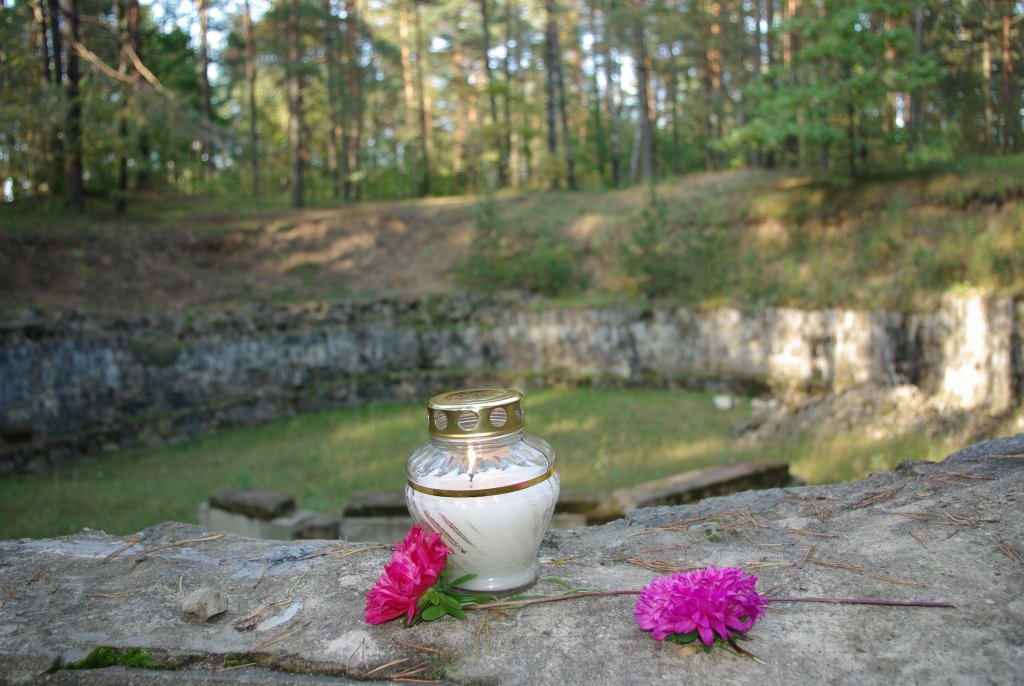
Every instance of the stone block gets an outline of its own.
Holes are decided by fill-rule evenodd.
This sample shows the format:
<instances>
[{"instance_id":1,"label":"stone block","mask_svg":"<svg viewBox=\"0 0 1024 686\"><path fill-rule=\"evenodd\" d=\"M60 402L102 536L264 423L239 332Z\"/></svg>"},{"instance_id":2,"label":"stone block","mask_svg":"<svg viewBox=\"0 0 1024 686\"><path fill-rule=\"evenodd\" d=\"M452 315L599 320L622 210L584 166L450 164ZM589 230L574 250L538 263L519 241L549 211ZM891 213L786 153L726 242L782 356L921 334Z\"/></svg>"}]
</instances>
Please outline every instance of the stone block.
<instances>
[{"instance_id":1,"label":"stone block","mask_svg":"<svg viewBox=\"0 0 1024 686\"><path fill-rule=\"evenodd\" d=\"M408 516L408 511L405 499L404 491L385 491L381 492L357 492L352 494L343 508L344 517L399 517Z\"/></svg>"},{"instance_id":2,"label":"stone block","mask_svg":"<svg viewBox=\"0 0 1024 686\"><path fill-rule=\"evenodd\" d=\"M296 532L300 530L318 514L309 510L297 510L288 514L275 518L269 522L268 531L269 535L264 538L276 540L292 540L297 538Z\"/></svg>"},{"instance_id":3,"label":"stone block","mask_svg":"<svg viewBox=\"0 0 1024 686\"><path fill-rule=\"evenodd\" d=\"M548 529L572 529L585 526L589 524L587 515L578 513L560 513L556 512L553 516Z\"/></svg>"},{"instance_id":4,"label":"stone block","mask_svg":"<svg viewBox=\"0 0 1024 686\"><path fill-rule=\"evenodd\" d=\"M624 513L639 508L690 503L715 495L723 495L751 489L761 489L791 485L792 481L786 463L741 462L735 464L688 471L661 479L645 482L632 487L613 491L608 502L608 509Z\"/></svg>"},{"instance_id":5,"label":"stone block","mask_svg":"<svg viewBox=\"0 0 1024 686\"><path fill-rule=\"evenodd\" d=\"M403 516L372 516L344 517L341 521L341 537L349 541L377 542L389 545L401 540L413 525L413 519L407 514Z\"/></svg>"},{"instance_id":6,"label":"stone block","mask_svg":"<svg viewBox=\"0 0 1024 686\"><path fill-rule=\"evenodd\" d=\"M238 487L219 491L211 495L209 500L210 506L227 512L240 514L258 519L269 520L292 512L295 508L295 502L293 497L286 493L243 487Z\"/></svg>"},{"instance_id":7,"label":"stone block","mask_svg":"<svg viewBox=\"0 0 1024 686\"><path fill-rule=\"evenodd\" d=\"M315 513L300 524L293 530L293 538L298 539L339 539L340 532L341 512L335 511L324 513Z\"/></svg>"},{"instance_id":8,"label":"stone block","mask_svg":"<svg viewBox=\"0 0 1024 686\"><path fill-rule=\"evenodd\" d=\"M267 520L253 518L246 515L227 511L211 506L206 501L198 506L198 521L200 526L208 530L228 532L249 538L270 539L278 538L278 529Z\"/></svg>"}]
</instances>

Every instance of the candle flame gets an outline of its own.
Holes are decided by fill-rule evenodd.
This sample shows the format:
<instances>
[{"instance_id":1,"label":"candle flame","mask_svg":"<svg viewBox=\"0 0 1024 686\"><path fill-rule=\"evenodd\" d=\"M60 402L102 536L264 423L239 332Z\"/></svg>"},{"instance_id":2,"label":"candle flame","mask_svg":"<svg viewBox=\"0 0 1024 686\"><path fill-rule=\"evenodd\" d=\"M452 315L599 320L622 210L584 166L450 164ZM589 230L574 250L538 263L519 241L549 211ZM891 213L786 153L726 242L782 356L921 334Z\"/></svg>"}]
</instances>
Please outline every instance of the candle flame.
<instances>
[{"instance_id":1,"label":"candle flame","mask_svg":"<svg viewBox=\"0 0 1024 686\"><path fill-rule=\"evenodd\" d=\"M468 447L468 471L470 480L471 482L475 473L475 465L477 457L474 447L472 445Z\"/></svg>"}]
</instances>

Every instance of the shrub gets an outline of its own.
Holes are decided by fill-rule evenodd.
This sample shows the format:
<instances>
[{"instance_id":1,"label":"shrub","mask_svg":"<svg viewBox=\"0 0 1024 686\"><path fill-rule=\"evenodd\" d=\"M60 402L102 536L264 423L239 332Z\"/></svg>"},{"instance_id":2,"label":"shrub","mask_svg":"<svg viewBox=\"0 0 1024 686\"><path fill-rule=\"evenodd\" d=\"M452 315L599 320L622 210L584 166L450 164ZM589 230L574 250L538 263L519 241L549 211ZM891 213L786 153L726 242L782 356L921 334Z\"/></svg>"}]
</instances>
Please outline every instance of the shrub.
<instances>
[{"instance_id":1,"label":"shrub","mask_svg":"<svg viewBox=\"0 0 1024 686\"><path fill-rule=\"evenodd\" d=\"M637 283L640 290L650 297L674 296L689 301L699 301L719 296L727 290L729 275L733 266L727 243L727 227L715 218L714 208L696 208L695 212L700 221L694 226L679 226L669 220L666 206L651 186L648 202L636 227L631 230L622 248L621 259L623 268Z\"/></svg>"},{"instance_id":2,"label":"shrub","mask_svg":"<svg viewBox=\"0 0 1024 686\"><path fill-rule=\"evenodd\" d=\"M581 252L572 242L558 235L550 225L524 223L513 230L501 215L498 204L492 197L486 197L478 204L473 241L465 258L455 268L455 278L463 287L490 292L505 289L520 289L548 296L557 296L584 288L586 280L580 268Z\"/></svg>"}]
</instances>

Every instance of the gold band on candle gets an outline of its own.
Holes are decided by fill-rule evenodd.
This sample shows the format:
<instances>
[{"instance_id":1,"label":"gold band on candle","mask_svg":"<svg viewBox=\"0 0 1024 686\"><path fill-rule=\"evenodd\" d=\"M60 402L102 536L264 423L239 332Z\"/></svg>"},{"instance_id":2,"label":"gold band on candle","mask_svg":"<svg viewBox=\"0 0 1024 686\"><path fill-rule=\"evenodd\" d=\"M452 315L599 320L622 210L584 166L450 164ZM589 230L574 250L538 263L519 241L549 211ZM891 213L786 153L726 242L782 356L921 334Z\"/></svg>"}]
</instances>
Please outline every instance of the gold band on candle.
<instances>
[{"instance_id":1,"label":"gold band on candle","mask_svg":"<svg viewBox=\"0 0 1024 686\"><path fill-rule=\"evenodd\" d=\"M479 497L505 494L525 489L544 482L556 472L553 465L545 472L538 476L522 482L505 486L473 490L460 490L436 489L422 486L411 481L406 481L409 487L419 492L430 495L444 497Z\"/></svg>"}]
</instances>

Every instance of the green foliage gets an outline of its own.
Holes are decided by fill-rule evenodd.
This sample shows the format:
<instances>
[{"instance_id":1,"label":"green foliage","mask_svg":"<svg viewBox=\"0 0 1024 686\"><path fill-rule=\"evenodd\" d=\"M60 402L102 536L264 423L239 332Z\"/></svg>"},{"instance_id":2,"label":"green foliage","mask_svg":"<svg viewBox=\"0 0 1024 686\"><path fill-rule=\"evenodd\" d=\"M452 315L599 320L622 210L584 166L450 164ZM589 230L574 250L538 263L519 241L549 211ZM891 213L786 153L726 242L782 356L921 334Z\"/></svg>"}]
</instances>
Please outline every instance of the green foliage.
<instances>
[{"instance_id":1,"label":"green foliage","mask_svg":"<svg viewBox=\"0 0 1024 686\"><path fill-rule=\"evenodd\" d=\"M912 169L949 158L948 142L919 145L905 131L891 127L885 117L892 118L889 99L893 93L916 93L938 82L945 73L933 54L916 52L905 6L877 0L853 0L829 5L820 13L798 15L782 25L777 33L793 32L800 36L798 53L793 57L794 69L781 64L748 87L746 95L759 105L748 124L733 131L731 143L789 151L790 161L803 167L816 157L854 177L863 175L871 151L912 153L906 162ZM791 158L802 151L803 159ZM948 137L935 137L942 142Z\"/></svg>"},{"instance_id":2,"label":"green foliage","mask_svg":"<svg viewBox=\"0 0 1024 686\"><path fill-rule=\"evenodd\" d=\"M549 296L558 296L580 290L586 282L579 265L581 255L572 242L559 236L549 224L543 221L517 224L514 228L501 216L499 203L491 196L487 196L478 204L474 236L467 254L456 267L455 276L460 285L470 289L491 292L506 290L523 290Z\"/></svg>"},{"instance_id":3,"label":"green foliage","mask_svg":"<svg viewBox=\"0 0 1024 686\"><path fill-rule=\"evenodd\" d=\"M475 604L481 604L495 600L493 596L465 593L458 590L459 586L476 578L477 574L468 574L451 581L447 577L451 574L446 566L435 584L429 588L420 599L417 605L417 614L412 621L413 625L419 621L434 621L445 616L451 616L460 619L468 619L467 615L464 609L464 605Z\"/></svg>"},{"instance_id":4,"label":"green foliage","mask_svg":"<svg viewBox=\"0 0 1024 686\"><path fill-rule=\"evenodd\" d=\"M728 262L726 228L718 220L718 209L713 205L694 205L687 224L672 223L669 218L667 205L660 199L652 185L649 189L648 202L641 215L641 219L631 231L620 252L624 271L637 281L639 290L650 297L674 297L687 302L698 302L723 292L726 283Z\"/></svg>"}]
</instances>

